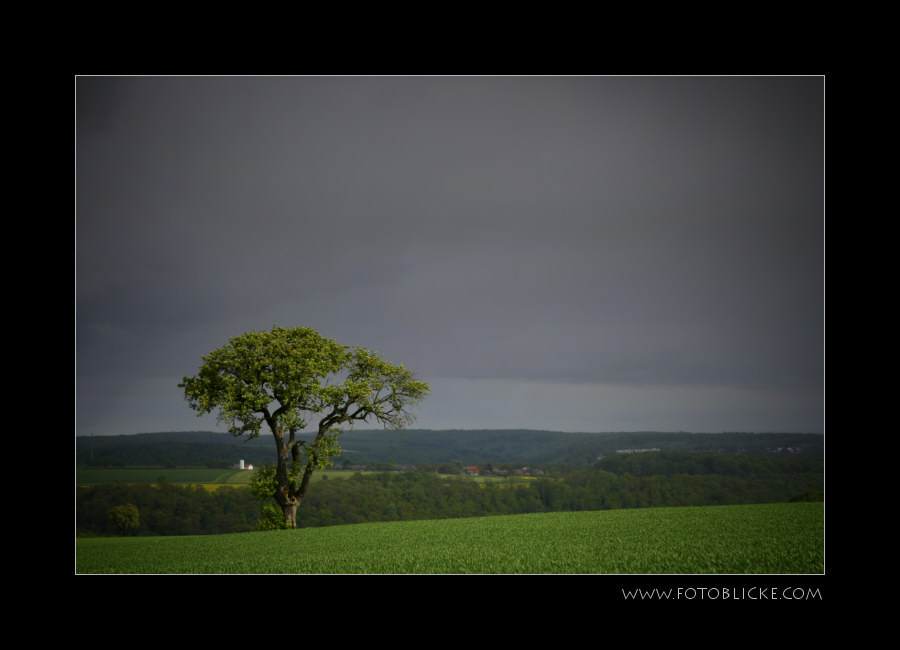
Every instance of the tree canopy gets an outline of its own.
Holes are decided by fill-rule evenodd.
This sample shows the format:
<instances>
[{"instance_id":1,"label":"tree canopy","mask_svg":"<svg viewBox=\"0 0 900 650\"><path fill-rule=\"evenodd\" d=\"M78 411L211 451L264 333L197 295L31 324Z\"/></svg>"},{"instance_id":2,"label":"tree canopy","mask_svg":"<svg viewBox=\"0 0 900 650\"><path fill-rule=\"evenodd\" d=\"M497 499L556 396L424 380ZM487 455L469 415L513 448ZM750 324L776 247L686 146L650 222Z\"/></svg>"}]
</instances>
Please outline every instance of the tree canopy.
<instances>
[{"instance_id":1,"label":"tree canopy","mask_svg":"<svg viewBox=\"0 0 900 650\"><path fill-rule=\"evenodd\" d=\"M276 442L277 461L274 467L260 472L257 489L272 496L282 509L286 527L295 527L297 510L307 490L310 478L315 469L330 466L332 458L341 452L337 439L347 425L351 427L358 421L376 421L391 429L401 429L415 419L410 411L430 390L427 384L416 379L412 371L401 365L390 364L377 353L360 347L343 346L309 328L284 329L275 325L271 331L253 331L231 339L227 344L205 356L197 376L184 378L179 387L183 388L189 405L201 415L216 412L219 422L228 425L229 432L236 436L258 437L265 423ZM311 424L313 431L302 440L300 434Z\"/></svg>"}]
</instances>

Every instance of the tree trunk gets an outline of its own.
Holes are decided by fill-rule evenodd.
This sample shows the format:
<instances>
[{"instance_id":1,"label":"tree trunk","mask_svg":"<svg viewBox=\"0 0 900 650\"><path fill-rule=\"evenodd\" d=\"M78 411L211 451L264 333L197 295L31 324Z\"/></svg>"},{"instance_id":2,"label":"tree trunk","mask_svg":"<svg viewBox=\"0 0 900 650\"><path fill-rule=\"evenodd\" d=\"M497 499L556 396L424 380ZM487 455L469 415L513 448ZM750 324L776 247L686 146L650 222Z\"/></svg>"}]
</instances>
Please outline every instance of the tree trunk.
<instances>
[{"instance_id":1,"label":"tree trunk","mask_svg":"<svg viewBox=\"0 0 900 650\"><path fill-rule=\"evenodd\" d=\"M292 529L296 529L296 516L297 510L300 504L296 502L281 505L285 521L288 527Z\"/></svg>"},{"instance_id":2,"label":"tree trunk","mask_svg":"<svg viewBox=\"0 0 900 650\"><path fill-rule=\"evenodd\" d=\"M289 455L291 451L285 443L284 433L273 418L267 417L267 420L276 442L277 458L276 473L275 477L276 483L275 501L281 507L286 526L292 529L296 528L296 513L301 501L293 496L288 475Z\"/></svg>"}]
</instances>

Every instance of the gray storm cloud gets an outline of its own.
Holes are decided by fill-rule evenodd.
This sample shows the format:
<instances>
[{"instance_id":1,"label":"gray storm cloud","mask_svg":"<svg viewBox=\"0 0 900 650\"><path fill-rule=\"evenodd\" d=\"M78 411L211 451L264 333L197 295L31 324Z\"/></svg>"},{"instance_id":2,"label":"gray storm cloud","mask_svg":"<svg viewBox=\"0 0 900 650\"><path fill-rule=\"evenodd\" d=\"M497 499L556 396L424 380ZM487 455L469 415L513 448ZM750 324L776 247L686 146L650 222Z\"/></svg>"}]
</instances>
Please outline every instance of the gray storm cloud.
<instances>
[{"instance_id":1,"label":"gray storm cloud","mask_svg":"<svg viewBox=\"0 0 900 650\"><path fill-rule=\"evenodd\" d=\"M509 427L552 428L560 402L566 402L566 430L660 429L665 430L822 430L824 417L824 79L815 77L457 77L81 77L76 80L76 422L79 432L111 433L198 428L175 385L197 368L201 356L244 330L306 325L344 343L368 346L446 386L431 396L418 421L425 428L479 428L510 417Z\"/></svg>"}]
</instances>

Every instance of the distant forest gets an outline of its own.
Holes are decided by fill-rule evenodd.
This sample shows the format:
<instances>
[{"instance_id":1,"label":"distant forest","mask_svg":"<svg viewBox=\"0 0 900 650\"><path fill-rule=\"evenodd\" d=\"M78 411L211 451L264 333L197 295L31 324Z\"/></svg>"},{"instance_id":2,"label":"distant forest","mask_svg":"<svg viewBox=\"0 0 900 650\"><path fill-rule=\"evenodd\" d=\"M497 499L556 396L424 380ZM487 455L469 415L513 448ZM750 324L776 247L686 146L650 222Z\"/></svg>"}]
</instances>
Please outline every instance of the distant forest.
<instances>
[{"instance_id":1,"label":"distant forest","mask_svg":"<svg viewBox=\"0 0 900 650\"><path fill-rule=\"evenodd\" d=\"M661 451L607 456L590 466L550 466L549 477L490 482L411 471L368 474L354 473L345 479L330 479L315 483L298 512L298 526L309 527L384 521L451 518L539 512L595 510L627 508L768 503L804 500L824 501L823 460L794 454L770 457L707 452ZM211 493L200 487L176 486L162 481L159 486L107 484L76 488L76 530L78 535L181 535L256 531L263 505L246 488L220 487ZM123 531L110 515L117 507L134 505L138 514L134 525Z\"/></svg>"},{"instance_id":2,"label":"distant forest","mask_svg":"<svg viewBox=\"0 0 900 650\"><path fill-rule=\"evenodd\" d=\"M753 433L723 433L711 434L676 432L580 433L523 430L408 430L404 431L359 430L347 432L340 437L343 454L335 459L335 467L382 463L410 464L460 462L465 465L484 463L534 465L568 465L576 467L594 464L602 457L616 454L618 450L651 449L673 451L715 452L769 456L796 455L811 458L824 458L824 438L821 434ZM76 463L95 465L158 466L166 465L228 467L241 458L256 465L274 462L274 446L270 436L265 434L254 440L235 438L225 433L211 432L168 432L113 436L76 436Z\"/></svg>"}]
</instances>

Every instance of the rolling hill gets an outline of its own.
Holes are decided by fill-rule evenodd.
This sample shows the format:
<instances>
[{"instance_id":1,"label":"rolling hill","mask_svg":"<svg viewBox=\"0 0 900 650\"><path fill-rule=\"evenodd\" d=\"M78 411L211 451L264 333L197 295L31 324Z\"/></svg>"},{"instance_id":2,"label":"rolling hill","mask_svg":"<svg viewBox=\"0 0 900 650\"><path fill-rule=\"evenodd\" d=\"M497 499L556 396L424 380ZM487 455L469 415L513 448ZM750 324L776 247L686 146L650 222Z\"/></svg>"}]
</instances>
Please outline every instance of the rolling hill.
<instances>
[{"instance_id":1,"label":"rolling hill","mask_svg":"<svg viewBox=\"0 0 900 650\"><path fill-rule=\"evenodd\" d=\"M614 454L619 450L653 449L679 451L714 451L760 455L787 454L818 458L824 458L824 436L820 434L766 433L721 433L653 432L581 433L523 430L430 430L412 429L404 431L358 430L345 433L341 438L343 454L335 460L337 464L362 464L392 461L397 464L460 461L466 465L484 462L532 465L565 464L577 466L595 463L599 457ZM166 432L111 436L76 436L76 463L107 463L130 465L205 465L215 460L234 463L240 458L257 465L273 461L274 447L268 434L253 440L235 438L226 433L204 431Z\"/></svg>"}]
</instances>

